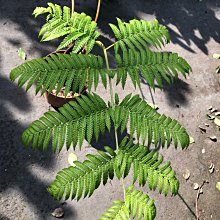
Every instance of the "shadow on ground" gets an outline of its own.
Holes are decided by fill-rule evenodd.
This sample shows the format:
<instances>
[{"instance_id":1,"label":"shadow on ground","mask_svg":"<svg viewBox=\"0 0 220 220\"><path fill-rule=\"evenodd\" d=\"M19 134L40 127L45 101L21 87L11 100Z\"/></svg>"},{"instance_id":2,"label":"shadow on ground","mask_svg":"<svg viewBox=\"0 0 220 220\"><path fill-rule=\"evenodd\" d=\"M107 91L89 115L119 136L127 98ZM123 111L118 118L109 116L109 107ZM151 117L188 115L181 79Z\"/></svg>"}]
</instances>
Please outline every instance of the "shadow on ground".
<instances>
[{"instance_id":1,"label":"shadow on ground","mask_svg":"<svg viewBox=\"0 0 220 220\"><path fill-rule=\"evenodd\" d=\"M187 0L183 1L179 0L178 1L148 0L140 0L136 1L130 0L113 0L111 1L105 0L101 9L101 13L99 21L99 26L104 33L110 34L110 38L112 38L110 29L107 23L115 23L116 21L115 17L119 17L126 21L135 18L141 18L145 15L154 15L162 25L163 24L169 28L171 35L171 41L176 44L180 45L184 49L194 53L191 46L193 42L203 53L208 54L207 42L212 39L220 43L220 38L218 30L219 26L219 21L217 18L213 9L220 6L219 0L207 1L195 1ZM47 55L57 45L57 41L40 43L37 37L40 28L44 21L44 16L40 16L36 21L31 14L36 6L46 6L47 0L36 1L18 0L9 0L0 5L0 20L4 20L3 25L7 25L10 26L11 22L17 24L18 30L25 33L25 34L32 43L27 52L31 56L35 50L43 56ZM182 85L173 87L175 91L174 93L172 89L165 88L169 102L172 103L174 99L179 98L186 103L185 95L188 91L188 85L183 83L180 84ZM95 16L96 0L85 0L83 1L75 1L77 11L84 11L93 17ZM12 39L5 39L10 43L17 46L18 48L21 43L21 39L17 39L16 36ZM69 3L60 0L56 0L52 3L58 3L62 5Z\"/></svg>"},{"instance_id":2,"label":"shadow on ground","mask_svg":"<svg viewBox=\"0 0 220 220\"><path fill-rule=\"evenodd\" d=\"M21 135L25 128L18 120L14 118L8 107L11 105L25 114L31 109L31 104L23 90L19 89L6 78L1 76L0 81L0 97L1 107L0 112L1 118L0 129L1 127L0 138L0 177L0 193L12 188L20 191L31 205L42 215L40 219L45 219L52 207L56 207L59 204L53 200L46 191L47 185L34 176L27 168L33 164L46 168L53 166L55 159L51 151L42 153L23 148L20 139ZM145 14L153 15L164 25L169 26L172 42L193 53L196 53L191 47L192 43L196 45L203 53L208 54L207 43L212 39L219 43L220 39L218 30L219 26L219 21L216 17L213 8L219 7L219 0L207 1L202 1L180 0L176 1L152 0L140 0L134 1L130 0L106 1L101 11L100 21L99 25L103 32L107 33L111 33L107 23L115 23L115 17L119 17L125 20L136 18L140 18ZM37 38L38 32L44 20L42 17L36 20L32 17L31 13L36 6L46 6L46 0L37 1L19 0L13 0L4 1L0 0L0 19L3 25L9 26L13 23L17 25L17 29L25 34L32 43L27 52L31 56L35 50L42 56L46 56L56 44L56 42L39 44ZM189 85L183 81L179 80L173 87L164 86L169 102L173 105L177 101L183 103L187 103L185 93L190 92ZM94 17L96 0L87 1L76 2L76 8L86 12ZM4 40L15 46L20 47L22 39L18 39L15 35L13 39L9 38ZM57 3L66 4L66 1L51 1ZM0 219L5 217L0 214ZM175 30L170 28L174 26ZM69 214L73 216L74 212ZM94 147L99 148L99 146Z\"/></svg>"},{"instance_id":3,"label":"shadow on ground","mask_svg":"<svg viewBox=\"0 0 220 220\"><path fill-rule=\"evenodd\" d=\"M22 133L25 129L25 127L19 120L15 119L7 106L13 106L10 109L16 109L23 112L23 114L27 113L31 108L31 104L27 97L25 92L12 83L7 79L0 76L0 100L1 104L0 115L1 115L0 122L0 163L0 192L2 193L7 190L13 189L19 191L22 195L27 204L31 204L39 214L41 219L48 219L48 214L59 205L49 194L45 189L49 186L45 183L38 179L38 177L31 172L31 166L39 166L43 169L53 166L55 158L54 154L50 150L43 153L38 151L34 151L30 149L25 149L21 142L21 137ZM70 211L66 212L73 215Z\"/></svg>"}]
</instances>

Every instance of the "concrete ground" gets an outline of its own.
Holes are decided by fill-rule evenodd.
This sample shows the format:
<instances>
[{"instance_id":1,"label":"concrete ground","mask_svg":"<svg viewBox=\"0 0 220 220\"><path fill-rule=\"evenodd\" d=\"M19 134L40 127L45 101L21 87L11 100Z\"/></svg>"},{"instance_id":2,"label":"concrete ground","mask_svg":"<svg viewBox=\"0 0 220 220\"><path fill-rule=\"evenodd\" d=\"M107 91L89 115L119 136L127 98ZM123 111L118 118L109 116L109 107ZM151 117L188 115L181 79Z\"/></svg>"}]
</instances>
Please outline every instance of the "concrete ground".
<instances>
[{"instance_id":1,"label":"concrete ground","mask_svg":"<svg viewBox=\"0 0 220 220\"><path fill-rule=\"evenodd\" d=\"M211 58L213 53L220 53L220 0L178 0L174 1L168 0L139 0L135 1L129 0L113 1L109 4L107 0L101 11L99 23L103 32L110 33L107 22L115 22L115 16L128 20L134 18L148 19L156 18L170 29L172 43L165 49L177 52L191 64L193 72L186 80L181 78L174 86L165 86L163 91L158 90L153 94L155 102L159 107L159 111L179 120L187 129L191 136L196 140L186 151L176 150L172 147L167 150L161 150L167 160L171 160L181 183L179 195L165 198L155 192L149 192L157 206L157 220L171 220L175 219L188 220L195 219L195 205L197 192L193 188L193 183L201 184L205 179L210 183L203 186L203 193L199 199L198 207L201 214L200 219L211 220L220 220L220 192L215 187L216 182L220 180L220 132L213 123L206 118L207 108L211 105L220 110L220 77L213 72L220 62ZM26 93L8 80L10 69L23 62L17 57L17 51L20 47L26 50L28 59L43 56L54 50L55 42L47 44L38 43L37 34L43 19L34 20L31 14L36 5L41 6L46 5L46 0L36 1L14 0L0 1L0 123L0 220L11 220L36 220L53 219L50 213L57 207L63 207L65 214L64 219L87 220L94 220L99 218L104 210L111 205L113 199L122 199L122 188L119 181L115 180L105 186L100 187L91 198L82 200L78 203L69 201L65 203L54 201L47 192L46 188L55 177L58 170L68 166L67 158L69 153L64 150L59 154L53 154L50 150L43 153L29 149L24 149L21 142L21 135L25 128L34 120L39 118L44 112L48 110L48 106L43 97L35 96L33 89ZM96 1L76 1L76 10L85 11L94 17ZM86 153L96 152L94 148L85 143L83 150L77 153L79 159L83 159ZM152 102L147 85L142 84L143 93L148 101ZM187 183L182 176L186 168L192 173ZM198 126L209 123L206 133L201 133ZM108 94L100 87L97 92L108 100ZM133 92L140 93L134 90L129 82L126 87L126 93ZM209 167L212 162L215 166L215 172L210 174ZM213 135L217 136L218 142L213 142L208 139ZM113 143L109 138L102 138L102 143ZM117 90L122 97L126 94L119 86ZM125 182L129 184L131 178L128 177ZM148 192L147 185L143 191ZM65 1L51 1L66 3ZM204 148L206 153L201 153Z\"/></svg>"}]
</instances>

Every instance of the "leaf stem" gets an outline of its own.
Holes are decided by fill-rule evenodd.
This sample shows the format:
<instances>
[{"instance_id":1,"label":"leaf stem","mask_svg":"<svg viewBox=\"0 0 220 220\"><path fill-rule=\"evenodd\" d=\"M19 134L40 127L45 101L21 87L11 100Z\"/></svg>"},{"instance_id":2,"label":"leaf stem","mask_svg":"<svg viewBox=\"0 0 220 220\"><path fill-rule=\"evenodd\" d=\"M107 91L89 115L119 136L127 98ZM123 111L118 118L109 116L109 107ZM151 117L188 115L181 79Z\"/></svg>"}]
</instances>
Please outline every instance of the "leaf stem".
<instances>
[{"instance_id":1,"label":"leaf stem","mask_svg":"<svg viewBox=\"0 0 220 220\"><path fill-rule=\"evenodd\" d=\"M114 43L112 44L105 49L108 50L116 44Z\"/></svg>"},{"instance_id":2,"label":"leaf stem","mask_svg":"<svg viewBox=\"0 0 220 220\"><path fill-rule=\"evenodd\" d=\"M97 23L99 16L100 12L101 0L98 0L98 3L96 13L95 20L93 20Z\"/></svg>"},{"instance_id":3,"label":"leaf stem","mask_svg":"<svg viewBox=\"0 0 220 220\"><path fill-rule=\"evenodd\" d=\"M73 18L75 4L74 0L72 0L72 6L71 11L71 15Z\"/></svg>"}]
</instances>

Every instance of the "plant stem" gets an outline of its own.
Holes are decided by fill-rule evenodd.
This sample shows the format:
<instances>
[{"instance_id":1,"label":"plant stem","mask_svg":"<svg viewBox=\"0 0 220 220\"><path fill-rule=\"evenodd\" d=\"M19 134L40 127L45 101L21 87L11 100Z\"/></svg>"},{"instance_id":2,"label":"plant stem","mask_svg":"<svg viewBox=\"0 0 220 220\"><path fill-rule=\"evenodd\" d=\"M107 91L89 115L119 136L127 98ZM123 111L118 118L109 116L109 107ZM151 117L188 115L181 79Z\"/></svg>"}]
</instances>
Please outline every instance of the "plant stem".
<instances>
[{"instance_id":1,"label":"plant stem","mask_svg":"<svg viewBox=\"0 0 220 220\"><path fill-rule=\"evenodd\" d=\"M111 103L113 107L114 109L115 107L114 99L113 90L112 81L109 75L109 83L110 89ZM110 70L109 65L109 63L106 49L103 44L103 51L105 59L106 65L107 70Z\"/></svg>"},{"instance_id":2,"label":"plant stem","mask_svg":"<svg viewBox=\"0 0 220 220\"><path fill-rule=\"evenodd\" d=\"M116 44L114 43L112 44L105 49L108 50Z\"/></svg>"},{"instance_id":3,"label":"plant stem","mask_svg":"<svg viewBox=\"0 0 220 220\"><path fill-rule=\"evenodd\" d=\"M114 98L113 89L112 80L109 75L109 80L110 92L111 100L111 104L114 110L115 106ZM103 47L103 50L106 64L107 70L110 70L109 65L109 63L107 53L106 48ZM114 131L115 135L116 148L117 152L119 150L118 137L117 133L117 129L115 127Z\"/></svg>"},{"instance_id":4,"label":"plant stem","mask_svg":"<svg viewBox=\"0 0 220 220\"><path fill-rule=\"evenodd\" d=\"M98 41L97 43L103 50L104 55L105 59L106 65L107 70L110 70L108 57L107 53L107 49L104 45L99 43ZM110 92L111 100L111 104L114 110L115 108L115 104L113 90L112 80L109 75L109 80ZM118 153L119 149L118 138L117 130L114 125L115 142L116 144L116 150ZM123 177L121 180L123 189L124 199L125 201L126 192Z\"/></svg>"},{"instance_id":5,"label":"plant stem","mask_svg":"<svg viewBox=\"0 0 220 220\"><path fill-rule=\"evenodd\" d=\"M97 23L99 16L100 12L101 0L98 0L98 3L96 12L96 16L94 21Z\"/></svg>"},{"instance_id":6,"label":"plant stem","mask_svg":"<svg viewBox=\"0 0 220 220\"><path fill-rule=\"evenodd\" d=\"M71 16L73 16L74 12L75 3L74 0L72 0L72 7L71 12Z\"/></svg>"}]
</instances>

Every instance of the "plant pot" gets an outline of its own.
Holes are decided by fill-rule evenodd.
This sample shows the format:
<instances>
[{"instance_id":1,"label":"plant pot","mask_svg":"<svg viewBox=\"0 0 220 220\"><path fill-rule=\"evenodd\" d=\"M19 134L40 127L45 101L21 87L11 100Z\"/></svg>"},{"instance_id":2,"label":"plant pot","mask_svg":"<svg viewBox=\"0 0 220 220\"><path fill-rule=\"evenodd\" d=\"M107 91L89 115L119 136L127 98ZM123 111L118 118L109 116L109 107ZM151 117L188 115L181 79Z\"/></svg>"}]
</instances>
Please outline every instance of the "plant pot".
<instances>
[{"instance_id":1,"label":"plant pot","mask_svg":"<svg viewBox=\"0 0 220 220\"><path fill-rule=\"evenodd\" d=\"M44 94L44 96L49 104L53 107L57 108L62 107L62 106L70 101L72 101L76 99L76 97L80 96L82 94L86 93L87 87L88 86L85 86L80 94L78 93L76 93L70 97L59 96L59 93L56 97L56 95L52 93L48 93L48 92L47 90Z\"/></svg>"},{"instance_id":2,"label":"plant pot","mask_svg":"<svg viewBox=\"0 0 220 220\"><path fill-rule=\"evenodd\" d=\"M61 107L65 104L76 99L76 97L80 96L82 94L86 93L86 92L88 85L86 84L82 90L82 92L80 93L76 93L72 95L68 95L68 97L64 97L64 95L57 95L54 93L52 92L50 93L49 94L47 90L44 94L44 96L49 104L57 110L57 108ZM66 54L68 52L64 50L58 50L60 51L56 51L49 54L48 56L52 54L58 53L62 53ZM62 89L65 90L65 88Z\"/></svg>"}]
</instances>

